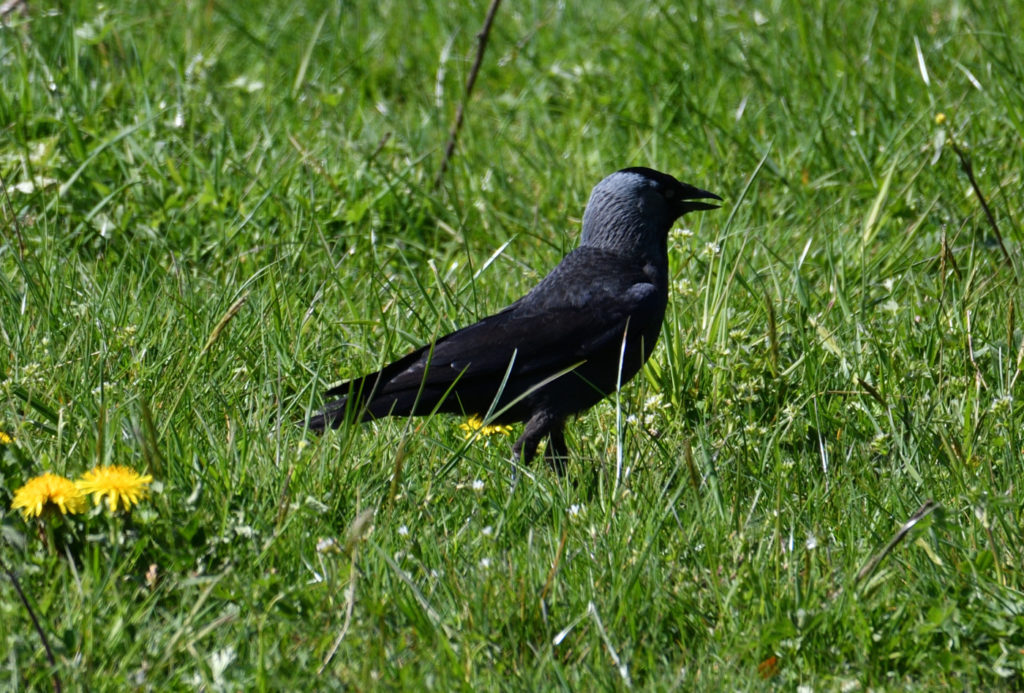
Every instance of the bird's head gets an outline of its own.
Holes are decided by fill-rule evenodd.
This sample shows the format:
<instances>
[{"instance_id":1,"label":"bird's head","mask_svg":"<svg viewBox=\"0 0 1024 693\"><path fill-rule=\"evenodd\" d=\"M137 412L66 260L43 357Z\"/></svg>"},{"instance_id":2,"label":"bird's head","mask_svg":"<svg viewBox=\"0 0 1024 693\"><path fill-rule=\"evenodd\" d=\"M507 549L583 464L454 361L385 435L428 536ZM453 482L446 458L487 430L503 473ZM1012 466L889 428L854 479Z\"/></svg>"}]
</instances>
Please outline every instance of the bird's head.
<instances>
[{"instance_id":1,"label":"bird's head","mask_svg":"<svg viewBox=\"0 0 1024 693\"><path fill-rule=\"evenodd\" d=\"M620 170L606 177L594 187L584 214L581 244L626 253L649 254L653 257L664 253L668 232L677 219L691 211L715 209L717 205L701 201L707 199L722 200L717 195L681 182L667 174L643 167L633 167Z\"/></svg>"}]
</instances>

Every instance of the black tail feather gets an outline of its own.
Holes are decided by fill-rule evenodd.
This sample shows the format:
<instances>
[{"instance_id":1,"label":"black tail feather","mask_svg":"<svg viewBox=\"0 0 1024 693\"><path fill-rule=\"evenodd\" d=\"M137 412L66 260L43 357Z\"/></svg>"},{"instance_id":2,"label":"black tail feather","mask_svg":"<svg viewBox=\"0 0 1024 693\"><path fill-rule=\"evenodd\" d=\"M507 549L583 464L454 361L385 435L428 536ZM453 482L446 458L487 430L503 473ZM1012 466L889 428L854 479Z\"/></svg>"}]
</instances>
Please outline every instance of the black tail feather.
<instances>
[{"instance_id":1,"label":"black tail feather","mask_svg":"<svg viewBox=\"0 0 1024 693\"><path fill-rule=\"evenodd\" d=\"M321 434L325 432L328 427L333 428L338 428L344 421L346 414L348 397L343 397L327 404L324 408L309 419L306 423L306 427L316 433Z\"/></svg>"}]
</instances>

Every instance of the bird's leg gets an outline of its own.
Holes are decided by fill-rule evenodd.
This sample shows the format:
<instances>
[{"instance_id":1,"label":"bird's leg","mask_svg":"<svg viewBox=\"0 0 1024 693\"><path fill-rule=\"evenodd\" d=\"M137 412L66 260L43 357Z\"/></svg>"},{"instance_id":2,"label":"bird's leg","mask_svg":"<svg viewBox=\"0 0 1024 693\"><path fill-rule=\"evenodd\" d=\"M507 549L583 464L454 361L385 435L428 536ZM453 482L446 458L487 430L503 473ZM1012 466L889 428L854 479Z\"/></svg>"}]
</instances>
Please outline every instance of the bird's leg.
<instances>
[{"instance_id":1,"label":"bird's leg","mask_svg":"<svg viewBox=\"0 0 1024 693\"><path fill-rule=\"evenodd\" d=\"M548 433L549 439L548 444L545 450L545 458L549 466L560 476L564 476L566 472L568 457L568 451L565 439L564 430L564 420L558 420L552 426Z\"/></svg>"},{"instance_id":2,"label":"bird's leg","mask_svg":"<svg viewBox=\"0 0 1024 693\"><path fill-rule=\"evenodd\" d=\"M537 411L525 424L523 433L513 446L513 462L518 462L525 466L529 464L535 456L541 440L548 435L552 427L556 425L561 429L561 422L546 412ZM560 436L564 446L564 438L559 430Z\"/></svg>"}]
</instances>

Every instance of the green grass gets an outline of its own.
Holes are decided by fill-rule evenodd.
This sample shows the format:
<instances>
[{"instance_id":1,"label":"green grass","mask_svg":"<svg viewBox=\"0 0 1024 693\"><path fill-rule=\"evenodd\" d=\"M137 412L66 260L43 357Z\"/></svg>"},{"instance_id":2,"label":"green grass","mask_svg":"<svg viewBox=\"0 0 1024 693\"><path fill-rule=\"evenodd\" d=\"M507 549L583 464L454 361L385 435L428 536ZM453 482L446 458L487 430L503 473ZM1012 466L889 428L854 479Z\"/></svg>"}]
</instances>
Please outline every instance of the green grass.
<instances>
[{"instance_id":1,"label":"green grass","mask_svg":"<svg viewBox=\"0 0 1024 693\"><path fill-rule=\"evenodd\" d=\"M1 561L16 575L57 659L53 667L9 577L0 577L0 688L85 690L574 689L1021 689L1024 685L1024 517L1018 489L1024 484L1022 182L1024 166L1024 11L1016 3L771 3L754 12L746 3L507 3L500 9L452 165L438 191L433 183L486 8L462 3L32 3L0 30L0 167L6 191L0 252L0 428L15 440L0 448ZM723 195L724 209L687 217L670 241L674 289L660 345L642 377L570 425L571 463L566 480L537 465L511 483L508 436L466 441L454 417L380 421L312 439L290 423L318 404L323 386L369 370L429 338L497 310L521 295L575 245L588 190L609 171L646 164ZM155 475L154 493L128 517L92 511L49 528L9 510L14 489L46 470L74 477L99 462L127 464ZM950 141L967 156L1009 254L1006 259ZM902 525L929 499L936 507L886 551Z\"/></svg>"}]
</instances>

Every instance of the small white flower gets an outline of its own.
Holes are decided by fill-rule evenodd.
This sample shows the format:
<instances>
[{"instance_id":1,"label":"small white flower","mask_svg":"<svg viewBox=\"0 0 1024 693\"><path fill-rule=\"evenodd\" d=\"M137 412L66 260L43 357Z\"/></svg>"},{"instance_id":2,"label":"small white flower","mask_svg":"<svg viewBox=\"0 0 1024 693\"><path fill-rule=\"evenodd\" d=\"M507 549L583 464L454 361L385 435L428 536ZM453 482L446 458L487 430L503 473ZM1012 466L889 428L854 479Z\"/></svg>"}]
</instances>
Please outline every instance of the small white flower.
<instances>
[{"instance_id":1,"label":"small white flower","mask_svg":"<svg viewBox=\"0 0 1024 693\"><path fill-rule=\"evenodd\" d=\"M491 564L491 559L486 557L479 560L479 566L484 569L490 568Z\"/></svg>"},{"instance_id":2,"label":"small white flower","mask_svg":"<svg viewBox=\"0 0 1024 693\"><path fill-rule=\"evenodd\" d=\"M783 408L780 419L785 424L793 422L800 413L798 408L790 402Z\"/></svg>"},{"instance_id":3,"label":"small white flower","mask_svg":"<svg viewBox=\"0 0 1024 693\"><path fill-rule=\"evenodd\" d=\"M264 86L263 82L258 80L252 79L246 76L240 76L227 85L230 88L235 88L248 93L253 93L262 90Z\"/></svg>"},{"instance_id":4,"label":"small white flower","mask_svg":"<svg viewBox=\"0 0 1024 693\"><path fill-rule=\"evenodd\" d=\"M12 187L19 192L26 194L30 194L38 190L56 185L59 181L55 179L47 177L37 177L33 180L28 180L17 183Z\"/></svg>"},{"instance_id":5,"label":"small white flower","mask_svg":"<svg viewBox=\"0 0 1024 693\"><path fill-rule=\"evenodd\" d=\"M571 504L568 510L569 517L574 519L581 516L585 510L585 506L578 504Z\"/></svg>"},{"instance_id":6,"label":"small white flower","mask_svg":"<svg viewBox=\"0 0 1024 693\"><path fill-rule=\"evenodd\" d=\"M654 408L663 406L663 394L659 392L650 396L645 400L644 407L647 408Z\"/></svg>"},{"instance_id":7,"label":"small white flower","mask_svg":"<svg viewBox=\"0 0 1024 693\"><path fill-rule=\"evenodd\" d=\"M316 549L318 553L332 553L340 551L334 538L327 537L318 539L316 545Z\"/></svg>"},{"instance_id":8,"label":"small white flower","mask_svg":"<svg viewBox=\"0 0 1024 693\"><path fill-rule=\"evenodd\" d=\"M409 530L407 526L403 524L398 528L397 532L399 536L406 537L409 535Z\"/></svg>"},{"instance_id":9,"label":"small white flower","mask_svg":"<svg viewBox=\"0 0 1024 693\"><path fill-rule=\"evenodd\" d=\"M488 525L483 528L481 532L483 536L487 537L491 537L493 535L494 531L492 526Z\"/></svg>"},{"instance_id":10,"label":"small white flower","mask_svg":"<svg viewBox=\"0 0 1024 693\"><path fill-rule=\"evenodd\" d=\"M478 492L482 492L484 489L484 483L482 479L475 479L471 485L472 490Z\"/></svg>"},{"instance_id":11,"label":"small white flower","mask_svg":"<svg viewBox=\"0 0 1024 693\"><path fill-rule=\"evenodd\" d=\"M211 654L209 659L211 671L213 675L214 681L219 682L223 684L225 671L236 658L236 654L233 647L229 646L215 651Z\"/></svg>"},{"instance_id":12,"label":"small white flower","mask_svg":"<svg viewBox=\"0 0 1024 693\"><path fill-rule=\"evenodd\" d=\"M683 277L676 280L673 285L673 293L683 296L687 296L696 295L697 292L695 286L689 278Z\"/></svg>"}]
</instances>

